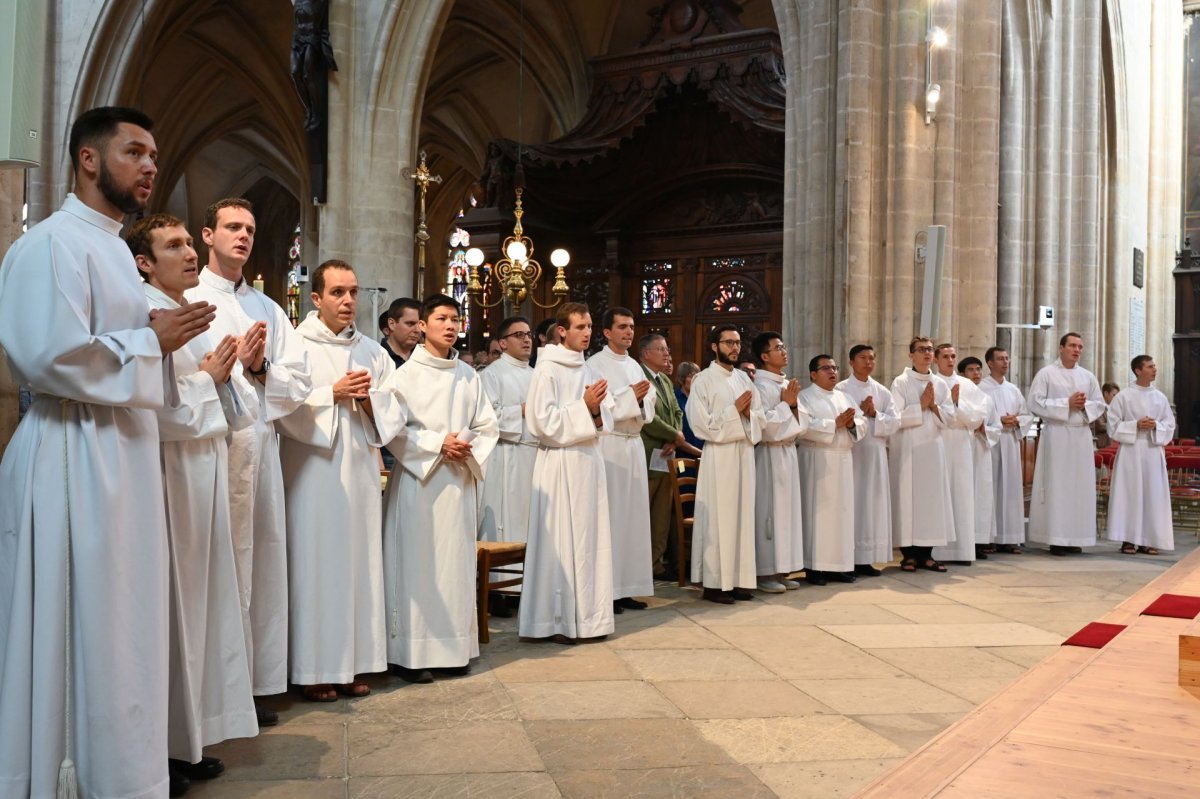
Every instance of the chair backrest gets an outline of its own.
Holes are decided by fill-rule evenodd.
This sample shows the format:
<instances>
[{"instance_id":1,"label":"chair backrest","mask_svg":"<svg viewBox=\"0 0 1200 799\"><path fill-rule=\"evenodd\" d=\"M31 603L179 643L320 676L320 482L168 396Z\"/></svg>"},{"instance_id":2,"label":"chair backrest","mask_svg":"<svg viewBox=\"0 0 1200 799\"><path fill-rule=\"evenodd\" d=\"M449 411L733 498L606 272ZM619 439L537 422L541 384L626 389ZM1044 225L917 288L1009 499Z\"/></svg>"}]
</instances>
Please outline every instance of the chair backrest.
<instances>
[{"instance_id":1,"label":"chair backrest","mask_svg":"<svg viewBox=\"0 0 1200 799\"><path fill-rule=\"evenodd\" d=\"M669 470L675 507L676 517L681 523L690 525L694 519L691 513L685 513L685 505L689 503L694 504L697 480L695 476L699 463L698 458L671 458L669 462Z\"/></svg>"}]
</instances>

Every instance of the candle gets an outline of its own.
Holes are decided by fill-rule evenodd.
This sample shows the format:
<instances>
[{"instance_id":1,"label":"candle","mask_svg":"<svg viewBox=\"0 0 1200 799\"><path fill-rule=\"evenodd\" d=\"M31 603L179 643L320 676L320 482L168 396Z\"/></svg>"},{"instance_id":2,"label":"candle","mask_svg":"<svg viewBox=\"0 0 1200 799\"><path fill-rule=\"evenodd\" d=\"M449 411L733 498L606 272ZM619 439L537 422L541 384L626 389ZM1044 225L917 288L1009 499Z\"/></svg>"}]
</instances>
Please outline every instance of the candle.
<instances>
[{"instance_id":1,"label":"candle","mask_svg":"<svg viewBox=\"0 0 1200 799\"><path fill-rule=\"evenodd\" d=\"M260 273L253 282L253 287L256 291L263 292L265 284Z\"/></svg>"}]
</instances>

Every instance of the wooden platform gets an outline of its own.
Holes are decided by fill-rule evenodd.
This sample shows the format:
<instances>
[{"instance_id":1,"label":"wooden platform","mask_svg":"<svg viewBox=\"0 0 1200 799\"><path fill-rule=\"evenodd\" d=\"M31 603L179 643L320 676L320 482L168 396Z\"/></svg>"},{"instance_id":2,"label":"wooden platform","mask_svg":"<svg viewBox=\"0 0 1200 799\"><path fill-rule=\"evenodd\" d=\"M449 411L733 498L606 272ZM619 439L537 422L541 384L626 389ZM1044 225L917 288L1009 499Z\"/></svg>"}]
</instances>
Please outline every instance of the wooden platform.
<instances>
[{"instance_id":1,"label":"wooden platform","mask_svg":"<svg viewBox=\"0 0 1200 799\"><path fill-rule=\"evenodd\" d=\"M914 799L918 797L1011 797L1015 799L1062 797L1200 797L1200 695L1179 686L1180 635L1197 629L1193 620L1138 615L1162 593L1200 595L1200 550L1195 551L1097 621L1129 626L1102 650L1063 647L999 694L978 707L857 795L864 799Z\"/></svg>"}]
</instances>

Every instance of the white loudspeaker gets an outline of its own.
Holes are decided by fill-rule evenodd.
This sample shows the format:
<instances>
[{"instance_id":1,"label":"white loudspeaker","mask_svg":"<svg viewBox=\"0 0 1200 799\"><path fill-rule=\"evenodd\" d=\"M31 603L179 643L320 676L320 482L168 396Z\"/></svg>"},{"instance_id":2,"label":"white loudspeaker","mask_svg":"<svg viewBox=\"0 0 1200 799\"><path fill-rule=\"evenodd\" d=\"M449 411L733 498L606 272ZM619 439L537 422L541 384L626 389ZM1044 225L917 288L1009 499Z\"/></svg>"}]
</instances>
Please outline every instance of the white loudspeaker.
<instances>
[{"instance_id":1,"label":"white loudspeaker","mask_svg":"<svg viewBox=\"0 0 1200 799\"><path fill-rule=\"evenodd\" d=\"M8 167L27 168L40 166L45 73L45 50L47 19L50 4L36 0L0 0L0 168Z\"/></svg>"},{"instance_id":2,"label":"white loudspeaker","mask_svg":"<svg viewBox=\"0 0 1200 799\"><path fill-rule=\"evenodd\" d=\"M932 225L927 228L927 240L919 332L920 335L931 338L937 338L940 322L940 312L942 289L943 267L945 251L946 229L944 225Z\"/></svg>"}]
</instances>

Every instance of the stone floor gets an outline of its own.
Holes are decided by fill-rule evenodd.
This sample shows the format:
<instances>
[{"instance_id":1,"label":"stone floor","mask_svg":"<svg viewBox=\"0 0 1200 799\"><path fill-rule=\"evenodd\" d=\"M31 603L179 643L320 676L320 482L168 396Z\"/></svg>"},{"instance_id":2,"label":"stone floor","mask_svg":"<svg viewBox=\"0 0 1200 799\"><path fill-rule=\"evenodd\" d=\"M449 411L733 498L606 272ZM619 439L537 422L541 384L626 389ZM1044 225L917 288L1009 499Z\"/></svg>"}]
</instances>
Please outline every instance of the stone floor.
<instances>
[{"instance_id":1,"label":"stone floor","mask_svg":"<svg viewBox=\"0 0 1200 799\"><path fill-rule=\"evenodd\" d=\"M337 799L456 797L687 797L847 797L1024 672L1082 625L1096 618L1196 547L1196 536L1180 532L1177 552L1157 557L1121 555L1106 543L1081 556L1052 557L1044 550L992 558L945 574L903 574L893 565L882 576L847 586L808 587L727 607L701 601L697 591L661 583L650 610L617 616L617 632L604 642L571 647L518 642L514 620L493 619L493 635L470 676L414 686L380 675L369 698L314 705L290 695L272 699L282 723L254 739L231 742L209 749L229 766L226 776L191 790L189 797Z\"/></svg>"}]
</instances>

